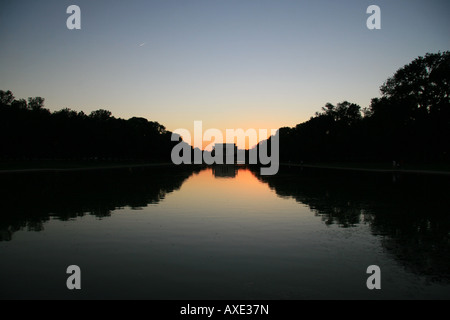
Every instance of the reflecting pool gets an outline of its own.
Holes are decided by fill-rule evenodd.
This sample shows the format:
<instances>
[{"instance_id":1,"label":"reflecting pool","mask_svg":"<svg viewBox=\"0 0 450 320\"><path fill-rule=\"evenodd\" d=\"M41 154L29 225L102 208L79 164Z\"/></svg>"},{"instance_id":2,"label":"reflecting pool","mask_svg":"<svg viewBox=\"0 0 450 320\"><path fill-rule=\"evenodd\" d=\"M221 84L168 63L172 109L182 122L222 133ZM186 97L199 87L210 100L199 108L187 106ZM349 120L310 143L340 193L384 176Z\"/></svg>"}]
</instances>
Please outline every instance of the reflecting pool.
<instances>
[{"instance_id":1,"label":"reflecting pool","mask_svg":"<svg viewBox=\"0 0 450 320\"><path fill-rule=\"evenodd\" d=\"M210 168L168 167L121 169L85 172L0 174L0 284L0 298L7 299L251 299L450 299L450 179L444 176L397 175L282 167L277 176L259 176L259 170L243 166L217 166ZM66 268L77 264L81 270L81 290L68 291ZM369 290L366 285L369 265L378 265L381 271L381 290Z\"/></svg>"}]
</instances>

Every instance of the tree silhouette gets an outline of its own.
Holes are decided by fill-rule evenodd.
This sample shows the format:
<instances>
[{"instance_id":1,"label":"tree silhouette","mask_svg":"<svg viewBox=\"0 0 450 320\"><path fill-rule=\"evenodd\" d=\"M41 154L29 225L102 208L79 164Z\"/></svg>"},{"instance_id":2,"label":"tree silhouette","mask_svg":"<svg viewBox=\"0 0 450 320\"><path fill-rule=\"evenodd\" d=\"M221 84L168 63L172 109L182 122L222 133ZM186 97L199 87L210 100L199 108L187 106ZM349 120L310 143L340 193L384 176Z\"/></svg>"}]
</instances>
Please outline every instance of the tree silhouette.
<instances>
[{"instance_id":1,"label":"tree silhouette","mask_svg":"<svg viewBox=\"0 0 450 320\"><path fill-rule=\"evenodd\" d=\"M280 161L285 162L313 161L318 162L343 161L358 161L385 162L395 160L403 162L450 162L450 51L441 53L429 53L401 68L380 87L381 97L372 99L370 106L363 109L357 104L346 101L335 104L327 103L323 108L307 121L292 128L285 127L280 129ZM135 117L127 120L114 117L110 111L102 109L86 114L65 109L51 113L44 106L44 98L38 97L16 100L10 90L0 92L0 159L108 159L142 161L170 161L171 148L178 143L171 141L171 132L157 122Z\"/></svg>"},{"instance_id":2,"label":"tree silhouette","mask_svg":"<svg viewBox=\"0 0 450 320\"><path fill-rule=\"evenodd\" d=\"M169 162L172 148L176 143L171 140L171 133L162 125L155 121L134 117L128 120L115 118L110 111L102 109L96 110L87 115L83 112L77 112L68 108L61 109L52 113L44 107L44 99L40 97L28 98L28 102L23 99L15 100L11 91L0 91L0 159L7 160L37 160L41 159L74 160L132 161Z\"/></svg>"},{"instance_id":3,"label":"tree silhouette","mask_svg":"<svg viewBox=\"0 0 450 320\"><path fill-rule=\"evenodd\" d=\"M102 109L98 109L100 110L92 111L91 114L88 116L91 118L98 121L106 121L111 118L112 114L110 111Z\"/></svg>"},{"instance_id":4,"label":"tree silhouette","mask_svg":"<svg viewBox=\"0 0 450 320\"><path fill-rule=\"evenodd\" d=\"M11 106L12 107L18 109L27 109L28 105L25 99L18 99L20 100L16 100L12 101Z\"/></svg>"},{"instance_id":5,"label":"tree silhouette","mask_svg":"<svg viewBox=\"0 0 450 320\"><path fill-rule=\"evenodd\" d=\"M417 116L435 113L448 112L450 93L450 52L443 52L445 53L426 54L425 57L419 57L399 70L381 86L380 90L385 98L409 102L409 106L412 110L410 115L417 115Z\"/></svg>"},{"instance_id":6,"label":"tree silhouette","mask_svg":"<svg viewBox=\"0 0 450 320\"><path fill-rule=\"evenodd\" d=\"M30 98L32 97L28 98L28 106L31 110L36 111L42 110L44 107L44 103L45 99L40 97Z\"/></svg>"},{"instance_id":7,"label":"tree silhouette","mask_svg":"<svg viewBox=\"0 0 450 320\"><path fill-rule=\"evenodd\" d=\"M395 160L403 162L450 162L450 51L441 53L427 54L423 57L419 57L407 65L401 68L380 87L381 97L372 99L370 106L363 109L357 104L344 101L335 105L328 103L309 120L292 128L280 128L280 161L287 162L312 161L317 162L342 161L380 161L385 162Z\"/></svg>"},{"instance_id":8,"label":"tree silhouette","mask_svg":"<svg viewBox=\"0 0 450 320\"><path fill-rule=\"evenodd\" d=\"M387 146L396 157L418 160L448 160L450 155L450 82L449 78L450 62L450 52L427 54L423 57L419 57L399 70L380 87L382 97L373 99L371 105L371 117L372 136L377 138L377 149L382 153L382 145Z\"/></svg>"},{"instance_id":9,"label":"tree silhouette","mask_svg":"<svg viewBox=\"0 0 450 320\"><path fill-rule=\"evenodd\" d=\"M9 90L7 91L0 91L0 102L1 104L6 106L10 106L13 101L14 101L14 97L11 91Z\"/></svg>"}]
</instances>

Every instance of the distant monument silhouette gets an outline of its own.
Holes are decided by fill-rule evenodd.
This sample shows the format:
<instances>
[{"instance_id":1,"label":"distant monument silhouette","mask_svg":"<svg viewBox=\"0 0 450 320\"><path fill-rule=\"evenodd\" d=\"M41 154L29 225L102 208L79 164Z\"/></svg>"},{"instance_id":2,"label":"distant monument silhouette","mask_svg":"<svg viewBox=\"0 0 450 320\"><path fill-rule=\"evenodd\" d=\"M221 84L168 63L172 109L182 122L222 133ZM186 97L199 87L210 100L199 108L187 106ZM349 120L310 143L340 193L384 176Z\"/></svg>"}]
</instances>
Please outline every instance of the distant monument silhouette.
<instances>
[{"instance_id":1,"label":"distant monument silhouette","mask_svg":"<svg viewBox=\"0 0 450 320\"><path fill-rule=\"evenodd\" d=\"M235 143L216 143L213 148L212 153L213 158L218 150L221 150L223 157L223 164L235 164L237 160L237 147Z\"/></svg>"}]
</instances>

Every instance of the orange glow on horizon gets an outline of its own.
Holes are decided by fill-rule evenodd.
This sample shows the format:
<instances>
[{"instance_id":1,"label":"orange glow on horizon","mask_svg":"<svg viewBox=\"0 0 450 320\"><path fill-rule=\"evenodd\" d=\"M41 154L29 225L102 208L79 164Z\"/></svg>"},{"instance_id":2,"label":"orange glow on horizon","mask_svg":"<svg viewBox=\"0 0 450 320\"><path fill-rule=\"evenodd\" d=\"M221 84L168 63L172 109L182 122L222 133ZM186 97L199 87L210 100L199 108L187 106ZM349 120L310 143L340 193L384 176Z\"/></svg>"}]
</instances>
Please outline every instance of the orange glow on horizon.
<instances>
[{"instance_id":1,"label":"orange glow on horizon","mask_svg":"<svg viewBox=\"0 0 450 320\"><path fill-rule=\"evenodd\" d=\"M231 140L232 137L227 137L226 132L228 130L218 130L221 132L223 141L219 141L212 139L206 140L204 139L205 133L207 129L202 132L203 135L202 140L202 150L212 151L212 146L216 143L235 143L239 149L243 149L248 150L252 148L262 141L267 139L271 136L272 130L278 130L278 128L267 128L263 128L253 129L256 133L256 137L255 141L251 141L252 139L245 133L251 134L252 129L242 129L244 135L234 136L234 140ZM183 140L192 146L194 146L194 130L190 130L191 138L181 135ZM260 135L260 130L266 130L267 135ZM244 140L245 138L245 143L241 143L243 142L237 140Z\"/></svg>"}]
</instances>

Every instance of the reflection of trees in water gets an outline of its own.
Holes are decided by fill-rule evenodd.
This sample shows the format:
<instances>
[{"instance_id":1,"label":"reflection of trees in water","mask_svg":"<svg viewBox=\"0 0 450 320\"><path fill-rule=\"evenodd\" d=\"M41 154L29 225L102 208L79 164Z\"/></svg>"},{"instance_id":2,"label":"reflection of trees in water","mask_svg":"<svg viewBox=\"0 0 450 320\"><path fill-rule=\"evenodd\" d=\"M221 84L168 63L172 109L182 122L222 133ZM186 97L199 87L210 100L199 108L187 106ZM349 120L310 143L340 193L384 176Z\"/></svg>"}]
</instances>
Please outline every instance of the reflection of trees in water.
<instances>
[{"instance_id":1,"label":"reflection of trees in water","mask_svg":"<svg viewBox=\"0 0 450 320\"><path fill-rule=\"evenodd\" d=\"M282 170L279 175L271 176L261 176L257 175L258 179L268 184L270 188L276 192L278 196L283 197L293 198L298 202L305 204L328 225L336 224L342 227L352 227L371 217L366 214L370 208L363 198L365 191L360 188L350 191L350 186L346 184L345 176L337 176L333 178L329 176L314 174L310 171L306 172L301 172L301 175L293 174L285 175Z\"/></svg>"},{"instance_id":2,"label":"reflection of trees in water","mask_svg":"<svg viewBox=\"0 0 450 320\"><path fill-rule=\"evenodd\" d=\"M255 172L258 179L266 183L281 197L291 197L301 203L306 205L328 225L335 224L341 227L352 227L364 222L369 224L373 234L381 236L382 246L408 269L418 274L425 275L433 281L450 281L450 198L450 178L446 176L402 175L393 180L391 176L386 174L358 173L295 168L282 170L275 176L260 176Z\"/></svg>"},{"instance_id":3,"label":"reflection of trees in water","mask_svg":"<svg viewBox=\"0 0 450 320\"><path fill-rule=\"evenodd\" d=\"M179 189L184 181L195 172L198 168L162 167L146 169L132 169L58 173L41 173L1 175L0 196L2 208L0 215L0 240L11 240L13 233L23 228L33 231L43 231L43 224L52 217L62 220L67 220L90 214L100 218L110 216L112 210L128 206L134 209L139 209L150 204L156 204L163 200L167 194Z\"/></svg>"}]
</instances>

